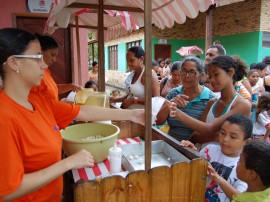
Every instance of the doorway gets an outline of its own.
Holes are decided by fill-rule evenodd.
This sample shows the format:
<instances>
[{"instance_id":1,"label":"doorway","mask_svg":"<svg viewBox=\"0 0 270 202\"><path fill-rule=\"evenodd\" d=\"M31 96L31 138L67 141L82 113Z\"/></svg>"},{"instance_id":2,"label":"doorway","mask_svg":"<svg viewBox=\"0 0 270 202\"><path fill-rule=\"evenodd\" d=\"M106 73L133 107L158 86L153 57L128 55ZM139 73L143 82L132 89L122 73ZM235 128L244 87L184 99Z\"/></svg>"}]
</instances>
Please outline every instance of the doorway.
<instances>
[{"instance_id":1,"label":"doorway","mask_svg":"<svg viewBox=\"0 0 270 202\"><path fill-rule=\"evenodd\" d=\"M72 81L71 55L70 32L69 28L64 28L66 29L58 29L51 35L57 42L59 46L58 54L56 62L51 66L49 68L51 72L53 78L56 83L59 84L71 83ZM22 29L30 32L34 34L36 33L42 35L44 34L44 28L47 18L45 17L36 16L32 15L28 16L24 14L20 15L21 14L16 14L15 17L14 27ZM59 98L65 97L67 95L60 95Z\"/></svg>"},{"instance_id":2,"label":"doorway","mask_svg":"<svg viewBox=\"0 0 270 202\"><path fill-rule=\"evenodd\" d=\"M171 47L171 45L163 44L155 44L154 47L154 56L155 60L156 60L160 58L166 59L167 58L171 58L172 54Z\"/></svg>"}]
</instances>

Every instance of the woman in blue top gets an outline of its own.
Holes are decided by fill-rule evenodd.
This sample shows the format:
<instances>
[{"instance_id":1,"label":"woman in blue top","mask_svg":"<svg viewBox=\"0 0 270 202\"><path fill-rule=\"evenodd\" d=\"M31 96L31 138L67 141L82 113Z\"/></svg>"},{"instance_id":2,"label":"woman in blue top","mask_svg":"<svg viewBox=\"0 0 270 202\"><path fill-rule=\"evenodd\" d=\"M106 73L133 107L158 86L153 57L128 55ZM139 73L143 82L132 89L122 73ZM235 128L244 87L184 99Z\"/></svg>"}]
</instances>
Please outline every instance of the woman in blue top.
<instances>
[{"instance_id":1,"label":"woman in blue top","mask_svg":"<svg viewBox=\"0 0 270 202\"><path fill-rule=\"evenodd\" d=\"M200 120L195 119L191 116L187 116L187 114L176 108L175 109L175 105L185 106L188 101L184 100L187 98L178 96L177 99L173 100L174 104L171 104L170 108L172 109L171 115L175 117L178 120L184 123L189 127L198 132L193 134L195 135L191 138L196 142L203 143L216 140L217 133L220 129L222 124L227 117L234 114L240 114L250 116L251 105L249 101L245 99L237 93L234 84L242 79L246 73L245 70L246 66L239 58L235 57L234 58L227 56L216 56L208 65L208 73L210 82L215 92L221 92L221 96L218 100L214 99L210 100L207 105L203 114ZM233 138L233 131L231 131L231 138Z\"/></svg>"},{"instance_id":2,"label":"woman in blue top","mask_svg":"<svg viewBox=\"0 0 270 202\"><path fill-rule=\"evenodd\" d=\"M176 101L178 96L185 98L186 106L179 104L177 108L184 113L196 119L200 119L203 112L209 100L216 96L211 90L206 87L199 84L201 76L204 71L204 67L202 61L198 58L194 56L188 56L182 61L181 70L180 72L181 76L182 85L178 87L171 90L168 94L166 99L173 102ZM183 140L189 140L193 130L185 125L182 121L180 121L173 117L169 116L169 109L165 103L157 117L157 124L164 124L166 120L170 128L168 134L180 141Z\"/></svg>"}]
</instances>

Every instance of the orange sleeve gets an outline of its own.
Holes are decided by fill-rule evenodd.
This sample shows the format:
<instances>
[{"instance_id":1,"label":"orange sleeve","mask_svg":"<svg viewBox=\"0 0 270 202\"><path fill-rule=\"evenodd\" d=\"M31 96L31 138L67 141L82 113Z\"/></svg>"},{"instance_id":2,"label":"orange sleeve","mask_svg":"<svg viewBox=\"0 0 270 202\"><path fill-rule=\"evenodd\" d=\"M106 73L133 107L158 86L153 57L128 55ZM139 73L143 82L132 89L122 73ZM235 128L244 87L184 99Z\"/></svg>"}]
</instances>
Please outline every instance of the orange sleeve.
<instances>
[{"instance_id":1,"label":"orange sleeve","mask_svg":"<svg viewBox=\"0 0 270 202\"><path fill-rule=\"evenodd\" d=\"M49 101L50 101L53 107L53 111L56 122L60 129L63 129L69 125L79 113L80 107L79 105L65 103L60 101L48 100Z\"/></svg>"},{"instance_id":2,"label":"orange sleeve","mask_svg":"<svg viewBox=\"0 0 270 202\"><path fill-rule=\"evenodd\" d=\"M9 122L11 121L1 120L0 126L1 130L1 134L5 134L4 135L0 135L0 150L1 156L0 158L1 162L0 171L1 175L0 182L1 180L0 187L0 196L5 195L14 191L17 189L21 182L24 174L24 170L21 153L20 142L19 144L20 141L17 135L15 135L19 133L18 128L14 127L14 123Z\"/></svg>"}]
</instances>

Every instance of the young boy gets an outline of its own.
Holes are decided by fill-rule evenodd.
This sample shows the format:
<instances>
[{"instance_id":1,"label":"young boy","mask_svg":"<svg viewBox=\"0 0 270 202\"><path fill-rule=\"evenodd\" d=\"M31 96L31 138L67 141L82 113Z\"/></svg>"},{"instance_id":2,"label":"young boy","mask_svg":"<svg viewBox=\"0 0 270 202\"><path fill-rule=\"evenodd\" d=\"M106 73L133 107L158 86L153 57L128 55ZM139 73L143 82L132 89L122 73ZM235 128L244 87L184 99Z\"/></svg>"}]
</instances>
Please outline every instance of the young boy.
<instances>
[{"instance_id":1,"label":"young boy","mask_svg":"<svg viewBox=\"0 0 270 202\"><path fill-rule=\"evenodd\" d=\"M116 99L117 98L119 97L120 93L121 92L117 90L113 90L111 93L111 96Z\"/></svg>"},{"instance_id":2,"label":"young boy","mask_svg":"<svg viewBox=\"0 0 270 202\"><path fill-rule=\"evenodd\" d=\"M207 183L205 198L205 201L214 201L227 202L231 201L233 195L246 191L247 187L246 183L238 179L236 173L236 166L238 161L240 157L240 154L247 140L247 139L251 138L252 130L253 125L250 119L242 115L233 115L227 118L222 125L219 136L219 144L213 144L211 143L204 147L200 152L201 155L206 158L209 162L208 171L209 179ZM184 146L188 146L195 149L194 145L188 141L183 141L180 143Z\"/></svg>"},{"instance_id":3,"label":"young boy","mask_svg":"<svg viewBox=\"0 0 270 202\"><path fill-rule=\"evenodd\" d=\"M240 156L240 159L237 166L237 177L242 180L246 182L248 186L247 192L243 193L233 196L232 202L252 202L256 201L261 202L270 202L270 174L269 170L270 166L270 144L265 142L261 140L254 140L249 142L245 145L243 150Z\"/></svg>"},{"instance_id":4,"label":"young boy","mask_svg":"<svg viewBox=\"0 0 270 202\"><path fill-rule=\"evenodd\" d=\"M92 80L90 81L88 81L86 82L84 87L87 88L92 88L94 92L95 91L98 91L98 86L96 82Z\"/></svg>"}]
</instances>

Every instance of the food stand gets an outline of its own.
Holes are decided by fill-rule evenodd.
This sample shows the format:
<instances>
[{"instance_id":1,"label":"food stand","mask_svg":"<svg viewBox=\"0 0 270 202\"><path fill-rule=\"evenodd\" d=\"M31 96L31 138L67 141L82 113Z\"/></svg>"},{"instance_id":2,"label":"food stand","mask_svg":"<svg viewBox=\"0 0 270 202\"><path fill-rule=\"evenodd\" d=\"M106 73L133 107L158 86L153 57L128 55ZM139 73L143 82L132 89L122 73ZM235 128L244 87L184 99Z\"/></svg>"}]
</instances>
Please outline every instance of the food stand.
<instances>
[{"instance_id":1,"label":"food stand","mask_svg":"<svg viewBox=\"0 0 270 202\"><path fill-rule=\"evenodd\" d=\"M129 173L124 179L122 176L111 176L103 178L100 182L95 180L85 181L79 181L74 184L70 178L66 179L65 188L65 194L71 194L74 190L74 200L77 201L181 201L204 201L206 179L207 161L199 157L198 153L194 152L189 149L179 146L179 142L153 127L151 121L152 114L151 109L151 72L151 68L146 68L145 101L145 127L131 122L114 122L121 130L119 138L130 138L138 135L145 143L145 170L134 171ZM195 0L191 1L177 0L159 1L161 0L140 0L136 1L128 0L91 0L86 1L82 0L63 0L54 2L48 20L46 30L52 33L56 26L60 27L75 26L77 31L80 27L92 29L98 29L99 55L99 91L105 91L104 46L104 39L113 39L125 34L129 31L136 28L131 26L125 30L118 24L123 24L123 17L109 15L110 11L127 11L129 16L138 27L144 27L145 39L145 56L146 66L151 66L151 56L152 18L154 24L160 28L172 27L175 21L179 23L184 23L186 16L193 18L197 17L199 11L205 12L213 2L210 0ZM162 140L167 143L183 155L190 159L190 162L182 162L173 164L169 167L163 166L151 168L152 140ZM87 17L91 18L96 15L96 21L90 20L88 22ZM104 24L113 21L115 22L104 28ZM71 197L66 195L66 201L73 201ZM111 31L118 32L117 36L113 35ZM79 40L78 31L77 32L77 41ZM168 14L168 10L173 11Z\"/></svg>"}]
</instances>

